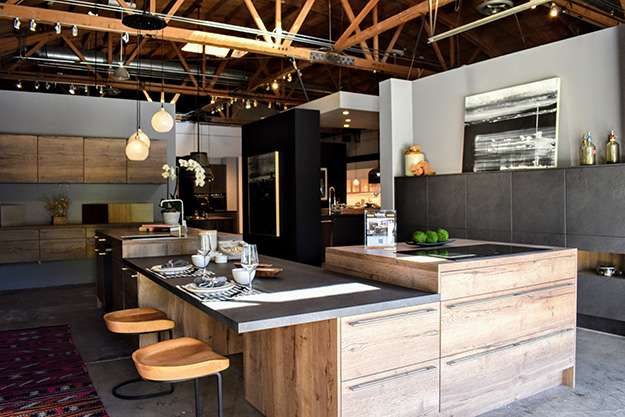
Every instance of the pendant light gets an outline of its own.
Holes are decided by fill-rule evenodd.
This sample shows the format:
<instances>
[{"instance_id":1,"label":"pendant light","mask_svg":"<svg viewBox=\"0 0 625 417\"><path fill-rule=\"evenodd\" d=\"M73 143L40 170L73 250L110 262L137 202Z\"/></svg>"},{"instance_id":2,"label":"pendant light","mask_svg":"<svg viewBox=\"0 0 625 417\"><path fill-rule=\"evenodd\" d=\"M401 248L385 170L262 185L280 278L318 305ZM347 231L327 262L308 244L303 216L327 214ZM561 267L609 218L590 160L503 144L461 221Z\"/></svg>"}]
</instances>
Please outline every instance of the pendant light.
<instances>
[{"instance_id":1,"label":"pendant light","mask_svg":"<svg viewBox=\"0 0 625 417\"><path fill-rule=\"evenodd\" d=\"M163 62L164 58L163 51L163 38L161 38L161 97L160 101L161 105L159 110L152 116L151 123L152 127L156 132L163 133L169 132L173 128L174 124L174 120L172 116L164 108L164 75Z\"/></svg>"},{"instance_id":2,"label":"pendant light","mask_svg":"<svg viewBox=\"0 0 625 417\"><path fill-rule=\"evenodd\" d=\"M126 68L124 67L123 62L123 48L124 44L122 38L120 38L120 55L119 66L113 71L112 78L116 81L126 81L130 79L130 75Z\"/></svg>"},{"instance_id":3,"label":"pendant light","mask_svg":"<svg viewBox=\"0 0 625 417\"><path fill-rule=\"evenodd\" d=\"M137 130L128 139L126 146L125 152L128 159L134 161L142 161L147 159L149 155L150 141L149 137L141 130L141 107L139 90L141 90L141 58L140 54L141 38L141 34L137 38L138 58L138 74L137 78L138 82L137 91L137 99L136 103L137 107L136 111L137 113Z\"/></svg>"}]
</instances>

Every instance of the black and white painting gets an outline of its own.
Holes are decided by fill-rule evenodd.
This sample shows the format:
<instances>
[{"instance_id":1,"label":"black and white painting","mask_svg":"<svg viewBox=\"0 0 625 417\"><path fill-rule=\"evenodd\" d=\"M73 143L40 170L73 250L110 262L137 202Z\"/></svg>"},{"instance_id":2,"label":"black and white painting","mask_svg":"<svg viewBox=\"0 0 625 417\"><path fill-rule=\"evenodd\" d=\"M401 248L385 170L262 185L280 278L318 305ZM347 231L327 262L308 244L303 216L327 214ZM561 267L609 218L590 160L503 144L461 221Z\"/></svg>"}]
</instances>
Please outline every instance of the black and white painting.
<instances>
[{"instance_id":1,"label":"black and white painting","mask_svg":"<svg viewBox=\"0 0 625 417\"><path fill-rule=\"evenodd\" d=\"M557 167L558 121L560 78L553 78L540 81L465 97L465 124L463 162L463 172L472 172Z\"/></svg>"}]
</instances>

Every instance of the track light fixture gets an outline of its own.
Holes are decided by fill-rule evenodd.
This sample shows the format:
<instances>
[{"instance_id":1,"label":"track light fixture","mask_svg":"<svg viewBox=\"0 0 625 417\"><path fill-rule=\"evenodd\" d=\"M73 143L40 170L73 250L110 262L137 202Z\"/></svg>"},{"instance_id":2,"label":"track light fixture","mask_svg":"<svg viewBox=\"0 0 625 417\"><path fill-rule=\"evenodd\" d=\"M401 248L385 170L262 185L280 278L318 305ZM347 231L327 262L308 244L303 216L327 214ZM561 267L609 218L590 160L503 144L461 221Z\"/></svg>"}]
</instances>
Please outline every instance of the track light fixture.
<instances>
[{"instance_id":1,"label":"track light fixture","mask_svg":"<svg viewBox=\"0 0 625 417\"><path fill-rule=\"evenodd\" d=\"M124 32L121 38L124 43L128 43L129 41L129 36L128 32Z\"/></svg>"},{"instance_id":2,"label":"track light fixture","mask_svg":"<svg viewBox=\"0 0 625 417\"><path fill-rule=\"evenodd\" d=\"M245 104L245 109L250 109L251 107L251 105L250 100L247 100Z\"/></svg>"},{"instance_id":3,"label":"track light fixture","mask_svg":"<svg viewBox=\"0 0 625 417\"><path fill-rule=\"evenodd\" d=\"M290 82L288 83L292 82L292 77L291 73L288 73L286 78L287 82Z\"/></svg>"},{"instance_id":4,"label":"track light fixture","mask_svg":"<svg viewBox=\"0 0 625 417\"><path fill-rule=\"evenodd\" d=\"M73 37L77 37L78 35L78 27L75 25L73 25L71 31Z\"/></svg>"},{"instance_id":5,"label":"track light fixture","mask_svg":"<svg viewBox=\"0 0 625 417\"><path fill-rule=\"evenodd\" d=\"M267 107L269 109L273 108L272 107L272 103L273 102L269 101Z\"/></svg>"},{"instance_id":6,"label":"track light fixture","mask_svg":"<svg viewBox=\"0 0 625 417\"><path fill-rule=\"evenodd\" d=\"M68 91L69 91L70 94L73 95L75 94L75 88L73 84L71 84Z\"/></svg>"},{"instance_id":7,"label":"track light fixture","mask_svg":"<svg viewBox=\"0 0 625 417\"><path fill-rule=\"evenodd\" d=\"M54 30L56 34L61 34L62 28L62 24L61 26L60 22L57 22L54 26Z\"/></svg>"},{"instance_id":8,"label":"track light fixture","mask_svg":"<svg viewBox=\"0 0 625 417\"><path fill-rule=\"evenodd\" d=\"M211 96L210 100L210 104L215 104L215 97Z\"/></svg>"},{"instance_id":9,"label":"track light fixture","mask_svg":"<svg viewBox=\"0 0 625 417\"><path fill-rule=\"evenodd\" d=\"M19 79L16 85L16 86L18 89L22 89L23 86L22 85L21 79L20 81Z\"/></svg>"},{"instance_id":10,"label":"track light fixture","mask_svg":"<svg viewBox=\"0 0 625 417\"><path fill-rule=\"evenodd\" d=\"M552 3L550 7L549 13L549 17L552 18L557 18L559 15L561 10L560 9L555 3Z\"/></svg>"},{"instance_id":11,"label":"track light fixture","mask_svg":"<svg viewBox=\"0 0 625 417\"><path fill-rule=\"evenodd\" d=\"M29 30L33 32L36 31L37 24L35 20L33 19L32 18L29 22Z\"/></svg>"},{"instance_id":12,"label":"track light fixture","mask_svg":"<svg viewBox=\"0 0 625 417\"><path fill-rule=\"evenodd\" d=\"M99 86L99 93L102 97L104 94L104 90L103 86Z\"/></svg>"},{"instance_id":13,"label":"track light fixture","mask_svg":"<svg viewBox=\"0 0 625 417\"><path fill-rule=\"evenodd\" d=\"M258 105L258 104L257 100L254 100L253 102L253 106L255 109Z\"/></svg>"},{"instance_id":14,"label":"track light fixture","mask_svg":"<svg viewBox=\"0 0 625 417\"><path fill-rule=\"evenodd\" d=\"M85 94L89 94L89 87L86 85L85 84L84 89Z\"/></svg>"},{"instance_id":15,"label":"track light fixture","mask_svg":"<svg viewBox=\"0 0 625 417\"><path fill-rule=\"evenodd\" d=\"M19 18L16 17L13 21L13 27L15 30L19 30L21 26L21 22Z\"/></svg>"},{"instance_id":16,"label":"track light fixture","mask_svg":"<svg viewBox=\"0 0 625 417\"><path fill-rule=\"evenodd\" d=\"M39 90L40 86L39 80L38 82L37 80L34 86L35 90Z\"/></svg>"},{"instance_id":17,"label":"track light fixture","mask_svg":"<svg viewBox=\"0 0 625 417\"><path fill-rule=\"evenodd\" d=\"M48 90L52 87L51 86L49 82L46 82L45 85L45 89Z\"/></svg>"}]
</instances>

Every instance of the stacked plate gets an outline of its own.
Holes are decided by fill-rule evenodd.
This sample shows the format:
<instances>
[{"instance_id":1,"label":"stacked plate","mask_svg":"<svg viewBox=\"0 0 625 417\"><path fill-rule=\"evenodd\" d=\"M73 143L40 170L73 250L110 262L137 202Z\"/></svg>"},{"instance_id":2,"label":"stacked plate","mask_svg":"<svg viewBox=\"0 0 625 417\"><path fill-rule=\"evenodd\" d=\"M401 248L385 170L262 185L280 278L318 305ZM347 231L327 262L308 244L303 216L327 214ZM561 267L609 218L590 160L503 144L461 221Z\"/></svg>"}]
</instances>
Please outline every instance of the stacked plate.
<instances>
[{"instance_id":1,"label":"stacked plate","mask_svg":"<svg viewBox=\"0 0 625 417\"><path fill-rule=\"evenodd\" d=\"M152 271L166 276L169 275L175 275L184 274L190 272L194 269L194 265L187 263L175 263L171 264L156 265L152 267Z\"/></svg>"}]
</instances>

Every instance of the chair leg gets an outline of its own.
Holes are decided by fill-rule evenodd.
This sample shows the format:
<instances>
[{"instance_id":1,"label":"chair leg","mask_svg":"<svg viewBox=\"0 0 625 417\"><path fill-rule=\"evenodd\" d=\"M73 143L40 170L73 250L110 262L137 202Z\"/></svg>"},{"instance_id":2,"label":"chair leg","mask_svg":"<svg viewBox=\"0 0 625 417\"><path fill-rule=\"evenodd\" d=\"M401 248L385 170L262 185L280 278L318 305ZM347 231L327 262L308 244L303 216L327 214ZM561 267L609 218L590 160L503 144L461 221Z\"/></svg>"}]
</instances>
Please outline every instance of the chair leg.
<instances>
[{"instance_id":1,"label":"chair leg","mask_svg":"<svg viewBox=\"0 0 625 417\"><path fill-rule=\"evenodd\" d=\"M203 417L203 408L201 395L200 390L200 378L196 378L194 381L195 404L195 416L198 417Z\"/></svg>"},{"instance_id":2,"label":"chair leg","mask_svg":"<svg viewBox=\"0 0 625 417\"><path fill-rule=\"evenodd\" d=\"M216 373L217 381L217 391L218 389L217 396L218 417L223 417L223 398L222 377L221 373Z\"/></svg>"},{"instance_id":3,"label":"chair leg","mask_svg":"<svg viewBox=\"0 0 625 417\"><path fill-rule=\"evenodd\" d=\"M144 380L140 378L136 378L121 383L115 386L112 390L113 396L119 399L128 400L140 400L154 398L171 394L174 392L174 385L169 383L169 389L146 394L130 395L120 393L119 390L124 387L135 383L144 382Z\"/></svg>"}]
</instances>

